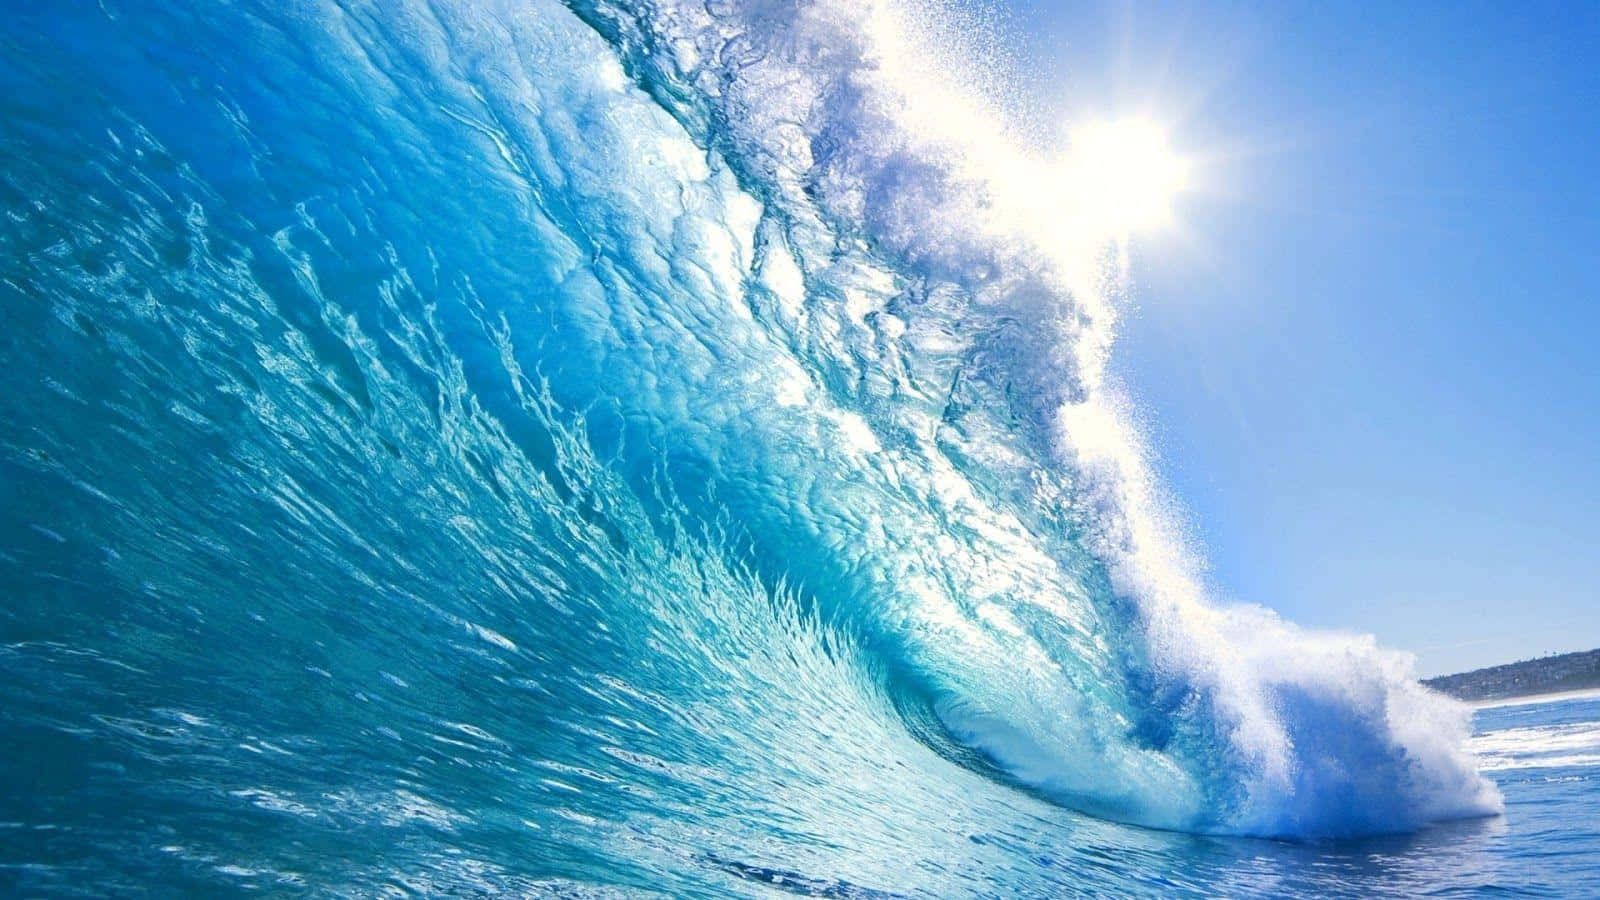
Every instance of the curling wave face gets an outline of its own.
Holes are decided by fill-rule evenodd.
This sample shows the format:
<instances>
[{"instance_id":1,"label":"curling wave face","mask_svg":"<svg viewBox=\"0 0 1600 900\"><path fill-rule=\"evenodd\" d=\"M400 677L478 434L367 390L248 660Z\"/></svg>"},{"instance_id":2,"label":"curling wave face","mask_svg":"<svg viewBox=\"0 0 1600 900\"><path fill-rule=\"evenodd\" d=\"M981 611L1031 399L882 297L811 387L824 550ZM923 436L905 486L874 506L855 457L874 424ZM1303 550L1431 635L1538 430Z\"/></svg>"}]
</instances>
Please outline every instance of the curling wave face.
<instances>
[{"instance_id":1,"label":"curling wave face","mask_svg":"<svg viewBox=\"0 0 1600 900\"><path fill-rule=\"evenodd\" d=\"M1355 637L1305 633L1257 608L1216 607L1205 598L1099 373L1113 333L1094 233L1028 187L1048 169L1009 136L981 87L950 82L963 50L949 10L851 3L297 2L180 7L106 0L15 13L3 28L0 293L8 383L0 398L5 584L3 718L20 740L4 775L7 820L63 818L133 878L225 868L238 878L556 889L592 878L692 890L735 877L845 890L797 871L870 872L906 848L908 822L949 821L914 852L994 868L1007 850L951 838L1003 819L1093 846L1103 826L1050 808L1173 830L1290 837L1353 836L1496 812L1500 799L1464 751L1467 711L1417 686L1408 659ZM367 832L400 840L405 864L368 855ZM119 817L89 813L123 796Z\"/></svg>"},{"instance_id":2,"label":"curling wave face","mask_svg":"<svg viewBox=\"0 0 1600 900\"><path fill-rule=\"evenodd\" d=\"M1113 313L1099 294L1098 233L1074 223L1070 197L1051 197L1048 162L1020 150L978 85L953 83L943 73L961 70L961 15L937 4L651 5L642 13L604 6L579 9L612 42L643 86L702 144L721 151L765 203L769 235L753 273L760 284L774 249L803 274L786 307L811 312L826 298L838 298L801 357L828 390L824 411L858 412L908 460L895 470L927 477L909 511L876 518L919 547L911 521L952 522L951 504L982 525L966 536L941 523L936 558L913 560L904 545L879 548L897 594L930 579L941 587L912 601L919 634L955 621L960 626L915 649L915 670L931 674L936 709L950 731L1026 783L1084 810L1160 827L1270 835L1336 835L1411 828L1428 821L1493 812L1500 801L1463 751L1465 712L1418 689L1406 659L1377 650L1369 640L1304 634L1260 610L1210 608L1152 491L1137 445L1099 384ZM782 334L812 336L819 323L777 314Z\"/></svg>"}]
</instances>

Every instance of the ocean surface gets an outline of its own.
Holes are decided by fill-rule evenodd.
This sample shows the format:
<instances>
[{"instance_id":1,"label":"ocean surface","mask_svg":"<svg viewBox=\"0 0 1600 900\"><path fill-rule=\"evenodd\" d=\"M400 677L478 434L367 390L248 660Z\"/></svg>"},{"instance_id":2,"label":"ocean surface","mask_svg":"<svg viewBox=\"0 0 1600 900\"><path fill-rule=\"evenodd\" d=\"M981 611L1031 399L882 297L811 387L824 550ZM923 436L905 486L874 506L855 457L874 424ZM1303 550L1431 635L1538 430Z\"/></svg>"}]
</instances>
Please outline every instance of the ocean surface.
<instances>
[{"instance_id":1,"label":"ocean surface","mask_svg":"<svg viewBox=\"0 0 1600 900\"><path fill-rule=\"evenodd\" d=\"M1213 598L1103 369L1112 348L1122 259L1013 119L986 52L982 11L922 3L483 0L57 1L10 8L0 22L0 894L182 893L926 896L1589 893L1600 880L1600 706L1594 699L1474 711L1420 687L1411 656Z\"/></svg>"}]
</instances>

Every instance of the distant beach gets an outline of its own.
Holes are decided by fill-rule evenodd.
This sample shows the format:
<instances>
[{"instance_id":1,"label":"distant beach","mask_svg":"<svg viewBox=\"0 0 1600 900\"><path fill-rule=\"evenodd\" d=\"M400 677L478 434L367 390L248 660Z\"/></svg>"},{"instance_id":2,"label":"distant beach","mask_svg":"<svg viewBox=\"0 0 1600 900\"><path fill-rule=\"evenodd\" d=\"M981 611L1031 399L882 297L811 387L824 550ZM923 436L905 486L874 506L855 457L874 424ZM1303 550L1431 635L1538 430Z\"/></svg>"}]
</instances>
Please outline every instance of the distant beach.
<instances>
[{"instance_id":1,"label":"distant beach","mask_svg":"<svg viewBox=\"0 0 1600 900\"><path fill-rule=\"evenodd\" d=\"M1540 657L1424 680L1427 686L1480 707L1514 705L1581 697L1600 690L1600 648L1592 650Z\"/></svg>"},{"instance_id":2,"label":"distant beach","mask_svg":"<svg viewBox=\"0 0 1600 900\"><path fill-rule=\"evenodd\" d=\"M1480 709L1538 704L1581 699L1600 699L1600 688L1587 688L1578 690L1476 701L1466 701L1476 709Z\"/></svg>"}]
</instances>

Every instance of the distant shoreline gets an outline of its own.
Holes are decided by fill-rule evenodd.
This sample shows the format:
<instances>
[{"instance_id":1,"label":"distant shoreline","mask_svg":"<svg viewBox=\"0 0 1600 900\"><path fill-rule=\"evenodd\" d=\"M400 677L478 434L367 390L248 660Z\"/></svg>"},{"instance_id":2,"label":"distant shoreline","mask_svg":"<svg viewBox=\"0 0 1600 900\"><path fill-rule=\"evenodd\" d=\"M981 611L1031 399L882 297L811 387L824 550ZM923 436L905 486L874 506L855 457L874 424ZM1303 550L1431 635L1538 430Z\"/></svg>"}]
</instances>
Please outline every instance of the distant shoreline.
<instances>
[{"instance_id":1,"label":"distant shoreline","mask_svg":"<svg viewBox=\"0 0 1600 900\"><path fill-rule=\"evenodd\" d=\"M1600 687L1574 690L1471 701L1464 701L1475 709L1480 709L1538 704L1580 699L1600 699Z\"/></svg>"},{"instance_id":2,"label":"distant shoreline","mask_svg":"<svg viewBox=\"0 0 1600 900\"><path fill-rule=\"evenodd\" d=\"M1475 705L1538 702L1530 698L1600 690L1600 649L1596 649L1526 660L1455 674L1426 679L1422 682L1429 687Z\"/></svg>"}]
</instances>

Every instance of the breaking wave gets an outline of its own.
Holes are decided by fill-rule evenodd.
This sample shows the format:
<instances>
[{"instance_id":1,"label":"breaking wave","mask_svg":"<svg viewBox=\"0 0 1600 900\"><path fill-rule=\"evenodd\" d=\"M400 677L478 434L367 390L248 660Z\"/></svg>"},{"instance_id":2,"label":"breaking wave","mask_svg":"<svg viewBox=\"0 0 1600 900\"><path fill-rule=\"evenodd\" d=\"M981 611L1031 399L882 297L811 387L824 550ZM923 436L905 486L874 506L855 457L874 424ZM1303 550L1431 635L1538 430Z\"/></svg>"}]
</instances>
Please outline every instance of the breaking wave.
<instances>
[{"instance_id":1,"label":"breaking wave","mask_svg":"<svg viewBox=\"0 0 1600 900\"><path fill-rule=\"evenodd\" d=\"M1409 658L1359 637L1302 631L1263 609L1212 602L1102 369L1113 338L1115 257L1053 173L1049 151L1014 128L981 17L969 10L905 3L334 2L145 5L111 0L15 11L4 25L0 175L4 389L0 394L5 544L5 719L41 781L8 805L123 791L138 814L77 822L110 845L137 831L175 859L254 857L236 869L282 873L305 852L225 825L253 817L350 858L364 829L399 829L476 849L478 869L440 851L401 884L549 887L700 846L698 861L730 877L789 878L812 893L847 888L794 874L848 830L864 859L892 848L912 817L1043 801L1103 818L1179 831L1298 838L1368 835L1496 812L1500 798L1466 752L1467 710L1418 685ZM514 832L555 881L511 882L492 845ZM786 870L730 861L776 854ZM208 815L205 837L178 823Z\"/></svg>"}]
</instances>

